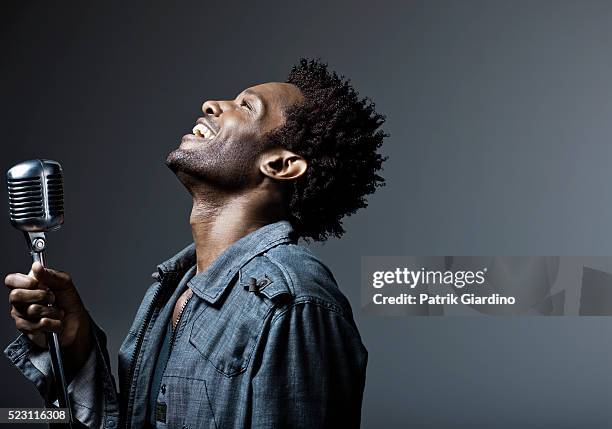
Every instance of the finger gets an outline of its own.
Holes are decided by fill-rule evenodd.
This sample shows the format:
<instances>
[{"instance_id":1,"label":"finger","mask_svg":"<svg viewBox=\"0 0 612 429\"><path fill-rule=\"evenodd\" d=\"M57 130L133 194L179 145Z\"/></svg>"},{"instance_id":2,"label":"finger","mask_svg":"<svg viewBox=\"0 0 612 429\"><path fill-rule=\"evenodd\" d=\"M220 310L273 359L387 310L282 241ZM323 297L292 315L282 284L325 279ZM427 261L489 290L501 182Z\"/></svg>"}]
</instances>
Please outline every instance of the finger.
<instances>
[{"instance_id":1,"label":"finger","mask_svg":"<svg viewBox=\"0 0 612 429\"><path fill-rule=\"evenodd\" d=\"M39 289L35 290L21 289L13 289L9 294L9 302L13 305L22 305L28 303L33 303L52 304L55 300L54 294L50 291L43 290Z\"/></svg>"},{"instance_id":2,"label":"finger","mask_svg":"<svg viewBox=\"0 0 612 429\"><path fill-rule=\"evenodd\" d=\"M45 317L40 319L40 322L38 322L39 329L45 332L53 332L60 333L62 330L63 324L61 320L57 320Z\"/></svg>"},{"instance_id":3,"label":"finger","mask_svg":"<svg viewBox=\"0 0 612 429\"><path fill-rule=\"evenodd\" d=\"M25 319L17 317L15 320L15 324L17 329L22 332L30 334L40 332L61 332L62 327L62 323L60 320L56 320L48 318L42 318L39 322L35 322Z\"/></svg>"},{"instance_id":4,"label":"finger","mask_svg":"<svg viewBox=\"0 0 612 429\"><path fill-rule=\"evenodd\" d=\"M27 310L27 315L30 317L41 319L46 317L47 318L59 320L63 320L65 314L64 311L56 307L52 306L37 304L31 304Z\"/></svg>"},{"instance_id":5,"label":"finger","mask_svg":"<svg viewBox=\"0 0 612 429\"><path fill-rule=\"evenodd\" d=\"M18 317L14 317L15 323L16 328L20 331L27 334L35 332L36 324L38 322L34 322Z\"/></svg>"},{"instance_id":6,"label":"finger","mask_svg":"<svg viewBox=\"0 0 612 429\"><path fill-rule=\"evenodd\" d=\"M63 310L56 308L56 307L38 304L31 304L24 309L13 306L11 310L11 316L14 318L18 317L26 319L32 321L38 321L42 318L45 317L59 320L63 320L65 313Z\"/></svg>"},{"instance_id":7,"label":"finger","mask_svg":"<svg viewBox=\"0 0 612 429\"><path fill-rule=\"evenodd\" d=\"M5 284L8 288L13 289L17 288L26 289L38 289L38 281L34 278L24 274L18 273L13 273L7 275L5 279Z\"/></svg>"},{"instance_id":8,"label":"finger","mask_svg":"<svg viewBox=\"0 0 612 429\"><path fill-rule=\"evenodd\" d=\"M65 289L71 286L72 281L68 273L63 272L44 267L38 262L34 262L32 265L32 272L34 276L39 282L43 284L47 287L51 289Z\"/></svg>"}]
</instances>

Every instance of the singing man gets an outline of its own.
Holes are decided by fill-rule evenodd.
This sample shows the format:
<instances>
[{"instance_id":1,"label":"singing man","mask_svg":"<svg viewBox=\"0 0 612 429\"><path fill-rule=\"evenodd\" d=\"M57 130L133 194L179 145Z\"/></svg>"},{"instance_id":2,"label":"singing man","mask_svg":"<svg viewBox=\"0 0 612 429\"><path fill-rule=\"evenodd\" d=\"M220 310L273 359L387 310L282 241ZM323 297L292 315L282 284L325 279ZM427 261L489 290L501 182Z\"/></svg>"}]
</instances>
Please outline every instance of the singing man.
<instances>
[{"instance_id":1,"label":"singing man","mask_svg":"<svg viewBox=\"0 0 612 429\"><path fill-rule=\"evenodd\" d=\"M57 403L44 333L59 332L75 418L87 428L218 428L359 428L367 358L349 303L326 266L305 247L298 244L298 239L320 241L343 235L342 219L367 205L365 197L385 182L378 174L384 159L378 151L386 135L380 128L384 120L368 99L361 99L348 80L340 77L320 61L302 59L291 71L286 83L265 83L248 88L229 101L205 101L192 133L183 136L180 146L168 155L166 163L194 199L190 219L193 243L159 266L119 352L119 385L111 374L105 334L93 321L68 274L33 264L30 274L11 274L6 277L12 316L21 335L4 350L6 355L28 379L34 382L49 407Z\"/></svg>"}]
</instances>

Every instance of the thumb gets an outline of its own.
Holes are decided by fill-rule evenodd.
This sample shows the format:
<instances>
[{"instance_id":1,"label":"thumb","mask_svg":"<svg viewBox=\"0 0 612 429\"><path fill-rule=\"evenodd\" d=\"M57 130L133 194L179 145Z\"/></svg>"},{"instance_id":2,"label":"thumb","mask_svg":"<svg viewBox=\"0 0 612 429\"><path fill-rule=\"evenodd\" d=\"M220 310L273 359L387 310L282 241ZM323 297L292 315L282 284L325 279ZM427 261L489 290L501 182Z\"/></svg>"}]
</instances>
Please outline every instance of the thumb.
<instances>
[{"instance_id":1,"label":"thumb","mask_svg":"<svg viewBox=\"0 0 612 429\"><path fill-rule=\"evenodd\" d=\"M72 285L72 281L70 277L67 273L44 267L40 262L34 262L32 265L31 271L34 277L38 280L39 284L47 287L53 290L61 290L70 288Z\"/></svg>"}]
</instances>

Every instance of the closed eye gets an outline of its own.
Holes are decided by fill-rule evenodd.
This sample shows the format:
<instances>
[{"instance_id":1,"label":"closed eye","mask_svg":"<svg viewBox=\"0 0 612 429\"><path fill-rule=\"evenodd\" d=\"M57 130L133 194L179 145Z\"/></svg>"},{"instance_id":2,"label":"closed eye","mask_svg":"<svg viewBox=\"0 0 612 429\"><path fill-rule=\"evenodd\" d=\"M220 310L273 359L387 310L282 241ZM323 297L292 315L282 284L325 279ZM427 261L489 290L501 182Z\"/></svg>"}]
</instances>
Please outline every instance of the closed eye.
<instances>
[{"instance_id":1,"label":"closed eye","mask_svg":"<svg viewBox=\"0 0 612 429\"><path fill-rule=\"evenodd\" d=\"M250 104L245 100L243 99L240 105L241 107L245 107L250 110L252 110L252 108Z\"/></svg>"}]
</instances>

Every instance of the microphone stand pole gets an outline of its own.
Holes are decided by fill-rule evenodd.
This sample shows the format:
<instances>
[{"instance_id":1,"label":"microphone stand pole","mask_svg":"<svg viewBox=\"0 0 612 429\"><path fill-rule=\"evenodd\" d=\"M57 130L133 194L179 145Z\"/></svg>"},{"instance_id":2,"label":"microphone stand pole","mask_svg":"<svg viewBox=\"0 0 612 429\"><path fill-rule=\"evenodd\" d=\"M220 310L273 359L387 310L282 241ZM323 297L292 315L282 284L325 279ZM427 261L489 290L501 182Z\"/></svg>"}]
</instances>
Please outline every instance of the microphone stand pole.
<instances>
[{"instance_id":1,"label":"microphone stand pole","mask_svg":"<svg viewBox=\"0 0 612 429\"><path fill-rule=\"evenodd\" d=\"M67 391L67 385L61 355L59 337L54 331L47 334L47 340L48 348L51 359L52 369L60 408L67 408L69 421L65 426L71 429L73 428L73 421L72 409L70 405L70 400ZM45 257L44 252L46 245L46 241L44 232L23 232L28 242L33 262L39 262L44 268L45 264ZM52 306L52 304L47 305Z\"/></svg>"}]
</instances>

